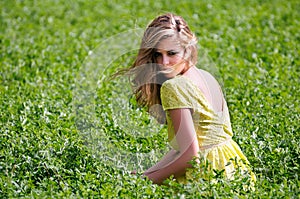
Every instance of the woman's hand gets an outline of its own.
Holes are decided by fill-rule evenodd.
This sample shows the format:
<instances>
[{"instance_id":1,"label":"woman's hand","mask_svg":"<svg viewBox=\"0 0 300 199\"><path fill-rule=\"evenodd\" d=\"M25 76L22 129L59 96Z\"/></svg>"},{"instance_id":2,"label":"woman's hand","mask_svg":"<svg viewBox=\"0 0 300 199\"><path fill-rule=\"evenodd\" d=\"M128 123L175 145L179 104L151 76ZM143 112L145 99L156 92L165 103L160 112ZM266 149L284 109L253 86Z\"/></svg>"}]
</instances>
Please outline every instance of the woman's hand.
<instances>
[{"instance_id":1,"label":"woman's hand","mask_svg":"<svg viewBox=\"0 0 300 199\"><path fill-rule=\"evenodd\" d=\"M135 175L138 173L136 172L138 171L134 170L133 171L132 170L130 174Z\"/></svg>"}]
</instances>

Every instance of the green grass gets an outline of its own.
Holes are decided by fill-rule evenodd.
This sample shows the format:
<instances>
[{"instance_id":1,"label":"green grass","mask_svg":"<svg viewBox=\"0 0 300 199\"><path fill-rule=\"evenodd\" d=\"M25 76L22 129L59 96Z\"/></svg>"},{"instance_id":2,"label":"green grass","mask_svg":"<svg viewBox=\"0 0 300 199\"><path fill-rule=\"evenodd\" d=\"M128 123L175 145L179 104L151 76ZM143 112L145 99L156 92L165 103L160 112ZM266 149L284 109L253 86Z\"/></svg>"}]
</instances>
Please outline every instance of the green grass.
<instances>
[{"instance_id":1,"label":"green grass","mask_svg":"<svg viewBox=\"0 0 300 199\"><path fill-rule=\"evenodd\" d=\"M300 184L299 177L300 131L299 127L300 107L299 99L300 69L300 13L300 4L297 0L285 1L207 1L128 1L49 1L15 1L5 0L0 2L1 13L0 20L0 198L39 198L43 197L56 198L102 198L197 198L201 197L208 198L298 198ZM173 12L183 16L199 38L200 52L200 67L206 65L217 76L223 87L227 99L236 140L248 158L257 176L256 191L246 192L242 190L243 179L237 179L231 182L222 181L217 184L201 181L182 185L169 180L169 186L157 186L139 176L131 175L130 170L134 168L141 170L147 165L153 163L166 147L166 129L158 125L141 110L136 107L130 96L130 89L124 79L120 78L109 81L107 77L117 70L130 65L139 41L134 35L124 36L126 31L144 27L157 15L165 12ZM132 42L132 46L120 46L128 50L122 54L118 50L120 37ZM137 154L142 156L144 161L135 165L141 158L136 158ZM157 155L149 152L155 148ZM128 109L122 105L128 105L132 102Z\"/></svg>"}]
</instances>

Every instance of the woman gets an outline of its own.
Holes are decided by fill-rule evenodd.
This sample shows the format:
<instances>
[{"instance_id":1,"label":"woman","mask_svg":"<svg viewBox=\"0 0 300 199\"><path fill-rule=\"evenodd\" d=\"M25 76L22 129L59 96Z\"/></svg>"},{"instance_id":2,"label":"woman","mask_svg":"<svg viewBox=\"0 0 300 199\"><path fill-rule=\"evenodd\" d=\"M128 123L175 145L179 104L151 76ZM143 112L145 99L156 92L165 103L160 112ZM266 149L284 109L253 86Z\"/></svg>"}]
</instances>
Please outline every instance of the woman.
<instances>
[{"instance_id":1,"label":"woman","mask_svg":"<svg viewBox=\"0 0 300 199\"><path fill-rule=\"evenodd\" d=\"M197 40L182 17L173 15L169 13L159 16L150 23L144 33L140 48L134 64L129 70L132 75L134 75L133 82L135 89L136 100L139 104L148 108L149 113L162 122L166 122L168 126L168 138L173 149L168 152L158 163L144 172L144 175L157 184L162 184L163 181L172 175L180 182L185 182L189 175L186 169L191 167L190 161L199 154L211 163L211 169L224 170L226 178L232 178L237 165L233 164L226 166L231 159L236 159L238 164L244 171L248 171L248 166L242 162L248 162L238 145L232 139L233 135L230 122L228 108L220 87L214 77L207 72L196 68L197 54ZM251 178L255 180L254 173Z\"/></svg>"}]
</instances>

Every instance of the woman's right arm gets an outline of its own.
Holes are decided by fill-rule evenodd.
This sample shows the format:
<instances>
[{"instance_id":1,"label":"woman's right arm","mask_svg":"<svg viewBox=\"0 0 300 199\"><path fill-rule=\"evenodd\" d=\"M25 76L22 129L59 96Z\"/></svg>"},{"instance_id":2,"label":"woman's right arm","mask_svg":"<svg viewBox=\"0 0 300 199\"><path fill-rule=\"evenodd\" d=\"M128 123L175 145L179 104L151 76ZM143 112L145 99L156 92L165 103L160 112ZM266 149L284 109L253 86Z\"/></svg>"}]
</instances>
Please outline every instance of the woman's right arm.
<instances>
[{"instance_id":1,"label":"woman's right arm","mask_svg":"<svg viewBox=\"0 0 300 199\"><path fill-rule=\"evenodd\" d=\"M173 149L171 149L158 163L148 169L144 172L145 175L149 174L157 170L161 169L166 166L174 160L179 154L179 152Z\"/></svg>"},{"instance_id":2,"label":"woman's right arm","mask_svg":"<svg viewBox=\"0 0 300 199\"><path fill-rule=\"evenodd\" d=\"M168 110L176 133L175 139L179 147L179 152L174 153L174 151L169 152L163 159L144 173L147 177L155 183L160 184L167 178L174 174L174 178L184 174L187 168L191 167L190 161L196 156L198 155L199 149L198 143L190 109L171 109L173 110Z\"/></svg>"}]
</instances>

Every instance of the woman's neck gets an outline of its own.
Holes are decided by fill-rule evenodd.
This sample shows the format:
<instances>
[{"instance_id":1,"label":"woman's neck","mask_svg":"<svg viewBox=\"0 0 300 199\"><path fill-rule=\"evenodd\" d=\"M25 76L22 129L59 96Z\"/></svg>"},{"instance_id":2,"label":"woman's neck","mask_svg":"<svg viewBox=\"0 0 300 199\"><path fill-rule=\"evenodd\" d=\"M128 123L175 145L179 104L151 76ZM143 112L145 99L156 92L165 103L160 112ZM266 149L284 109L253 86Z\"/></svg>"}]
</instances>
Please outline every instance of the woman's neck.
<instances>
[{"instance_id":1,"label":"woman's neck","mask_svg":"<svg viewBox=\"0 0 300 199\"><path fill-rule=\"evenodd\" d=\"M197 69L195 66L192 66L190 67L185 71L181 74L188 77L194 74Z\"/></svg>"}]
</instances>

